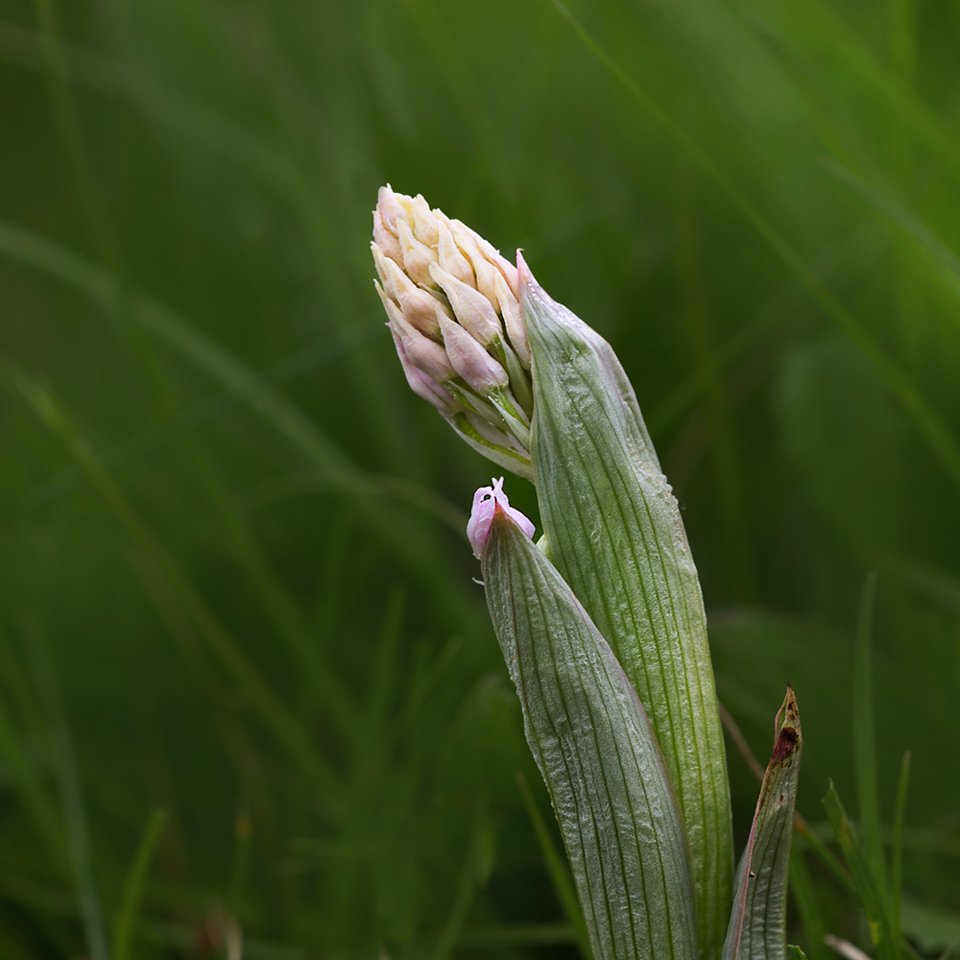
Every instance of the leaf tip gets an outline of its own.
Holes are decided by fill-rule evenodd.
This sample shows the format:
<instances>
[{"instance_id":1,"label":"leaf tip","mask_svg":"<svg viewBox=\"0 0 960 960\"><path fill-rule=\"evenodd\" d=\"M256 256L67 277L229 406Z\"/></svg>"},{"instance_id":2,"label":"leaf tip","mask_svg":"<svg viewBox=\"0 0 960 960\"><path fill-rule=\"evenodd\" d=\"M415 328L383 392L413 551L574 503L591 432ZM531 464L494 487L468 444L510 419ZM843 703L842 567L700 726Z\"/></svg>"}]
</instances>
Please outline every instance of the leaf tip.
<instances>
[{"instance_id":1,"label":"leaf tip","mask_svg":"<svg viewBox=\"0 0 960 960\"><path fill-rule=\"evenodd\" d=\"M770 761L783 761L802 745L802 738L799 711L795 694L792 688L788 684L785 698L776 718L776 727L777 733L775 746Z\"/></svg>"}]
</instances>

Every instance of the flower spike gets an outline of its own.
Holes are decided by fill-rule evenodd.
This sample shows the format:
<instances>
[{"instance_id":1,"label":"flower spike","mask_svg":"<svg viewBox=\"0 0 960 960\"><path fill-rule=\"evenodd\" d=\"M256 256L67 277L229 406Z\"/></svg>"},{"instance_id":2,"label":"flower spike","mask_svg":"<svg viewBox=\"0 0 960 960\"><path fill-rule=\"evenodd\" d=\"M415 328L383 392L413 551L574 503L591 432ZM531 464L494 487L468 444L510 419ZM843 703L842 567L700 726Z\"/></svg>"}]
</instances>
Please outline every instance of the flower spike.
<instances>
[{"instance_id":1,"label":"flower spike","mask_svg":"<svg viewBox=\"0 0 960 960\"><path fill-rule=\"evenodd\" d=\"M518 270L479 235L459 221L447 218L440 210L432 210L422 196L411 197L395 193L389 185L381 188L374 214L372 251L379 280L377 286L407 379L416 393L432 403L469 444L499 465L532 480L530 445L532 402L529 345L517 296Z\"/></svg>"}]
</instances>

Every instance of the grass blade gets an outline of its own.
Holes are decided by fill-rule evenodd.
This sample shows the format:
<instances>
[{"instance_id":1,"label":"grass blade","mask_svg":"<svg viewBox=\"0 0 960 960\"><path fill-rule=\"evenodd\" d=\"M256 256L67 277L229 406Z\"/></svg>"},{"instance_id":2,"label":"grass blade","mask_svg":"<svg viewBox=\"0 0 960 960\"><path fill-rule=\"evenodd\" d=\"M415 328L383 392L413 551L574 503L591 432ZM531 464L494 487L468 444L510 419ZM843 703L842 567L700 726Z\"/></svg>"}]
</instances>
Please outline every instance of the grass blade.
<instances>
[{"instance_id":1,"label":"grass blade","mask_svg":"<svg viewBox=\"0 0 960 960\"><path fill-rule=\"evenodd\" d=\"M145 828L123 887L120 904L113 930L112 945L112 960L127 960L131 955L131 945L144 886L152 859L161 837L169 815L164 809L157 809L151 815Z\"/></svg>"},{"instance_id":2,"label":"grass blade","mask_svg":"<svg viewBox=\"0 0 960 960\"><path fill-rule=\"evenodd\" d=\"M47 714L53 764L61 798L63 817L73 876L90 960L109 960L109 951L101 904L93 875L90 842L84 805L81 778L57 681L45 640L38 628L32 631L33 657L36 679Z\"/></svg>"},{"instance_id":3,"label":"grass blade","mask_svg":"<svg viewBox=\"0 0 960 960\"><path fill-rule=\"evenodd\" d=\"M43 841L50 859L66 872L69 870L69 859L65 835L55 805L48 796L41 781L41 774L24 749L24 737L17 728L12 707L13 694L18 691L22 696L28 685L9 647L9 640L0 631L0 671L3 677L4 687L0 696L0 760L6 768L6 772L20 794L25 811L37 834ZM34 736L39 736L43 728L42 718L33 717Z\"/></svg>"},{"instance_id":4,"label":"grass blade","mask_svg":"<svg viewBox=\"0 0 960 960\"><path fill-rule=\"evenodd\" d=\"M880 890L886 890L886 868L884 859L877 776L873 716L871 643L873 614L876 589L876 574L870 574L864 585L856 637L853 694L854 732L854 761L860 812L860 828L871 872Z\"/></svg>"},{"instance_id":5,"label":"grass blade","mask_svg":"<svg viewBox=\"0 0 960 960\"><path fill-rule=\"evenodd\" d=\"M866 916L871 938L879 954L879 960L898 960L900 949L894 949L885 898L872 871L869 859L832 783L823 802L838 842L853 876L857 894Z\"/></svg>"},{"instance_id":6,"label":"grass blade","mask_svg":"<svg viewBox=\"0 0 960 960\"><path fill-rule=\"evenodd\" d=\"M795 844L791 857L790 872L790 889L806 935L813 960L829 960L829 955L824 945L824 937L826 933L826 925L811 875L804 856L803 842Z\"/></svg>"},{"instance_id":7,"label":"grass blade","mask_svg":"<svg viewBox=\"0 0 960 960\"><path fill-rule=\"evenodd\" d=\"M290 443L317 472L325 485L351 500L400 555L405 566L417 572L430 584L444 583L444 589L436 591L436 605L453 621L463 624L463 610L472 608L451 582L445 566L420 529L380 503L386 495L401 498L418 507L432 507L435 499L413 484L387 482L359 468L321 428L260 375L168 305L140 291L134 291L138 315L145 328L203 374L249 405L250 412ZM0 252L74 286L111 315L115 308L116 291L107 273L94 263L42 235L0 218Z\"/></svg>"},{"instance_id":8,"label":"grass blade","mask_svg":"<svg viewBox=\"0 0 960 960\"><path fill-rule=\"evenodd\" d=\"M677 144L729 198L779 258L803 283L826 316L842 330L877 370L956 485L960 488L960 445L944 419L931 405L911 377L883 347L870 330L831 293L823 285L794 248L763 214L745 192L727 176L706 150L635 80L614 59L560 0L551 0L559 12L571 25L586 47L629 93L645 114Z\"/></svg>"},{"instance_id":9,"label":"grass blade","mask_svg":"<svg viewBox=\"0 0 960 960\"><path fill-rule=\"evenodd\" d=\"M150 559L223 666L256 707L266 724L308 775L327 785L335 784L339 780L326 759L317 751L304 730L226 629L111 476L105 472L89 446L75 434L51 395L21 373L11 374L12 379L48 429L59 439L126 532Z\"/></svg>"},{"instance_id":10,"label":"grass blade","mask_svg":"<svg viewBox=\"0 0 960 960\"><path fill-rule=\"evenodd\" d=\"M906 751L903 757L897 791L891 843L890 902L890 915L892 935L895 943L901 942L903 929L902 908L902 863L904 826L908 785L911 765L911 751Z\"/></svg>"}]
</instances>

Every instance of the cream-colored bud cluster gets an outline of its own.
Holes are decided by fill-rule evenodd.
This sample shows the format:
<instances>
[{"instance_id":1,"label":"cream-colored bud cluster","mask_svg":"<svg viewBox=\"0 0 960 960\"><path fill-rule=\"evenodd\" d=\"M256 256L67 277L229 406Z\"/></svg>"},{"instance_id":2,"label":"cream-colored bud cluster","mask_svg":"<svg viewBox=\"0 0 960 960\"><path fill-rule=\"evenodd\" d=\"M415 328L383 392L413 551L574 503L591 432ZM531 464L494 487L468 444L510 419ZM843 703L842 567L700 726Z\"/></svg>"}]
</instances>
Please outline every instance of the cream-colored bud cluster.
<instances>
[{"instance_id":1,"label":"cream-colored bud cluster","mask_svg":"<svg viewBox=\"0 0 960 960\"><path fill-rule=\"evenodd\" d=\"M422 196L411 197L395 193L389 185L380 189L374 219L372 251L380 281L375 281L407 380L415 393L432 403L469 443L498 464L530 478L529 436L532 405L529 344L519 304L517 269L483 238L459 221L449 219L438 209L431 210Z\"/></svg>"}]
</instances>

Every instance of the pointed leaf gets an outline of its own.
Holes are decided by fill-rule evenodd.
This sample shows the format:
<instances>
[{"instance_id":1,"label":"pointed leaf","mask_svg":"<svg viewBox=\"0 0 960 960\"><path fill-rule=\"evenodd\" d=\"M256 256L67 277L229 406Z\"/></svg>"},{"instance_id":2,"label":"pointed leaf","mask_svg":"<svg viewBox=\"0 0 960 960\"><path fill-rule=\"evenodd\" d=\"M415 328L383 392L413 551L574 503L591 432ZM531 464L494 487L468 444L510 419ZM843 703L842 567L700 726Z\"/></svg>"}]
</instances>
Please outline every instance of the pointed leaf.
<instances>
[{"instance_id":1,"label":"pointed leaf","mask_svg":"<svg viewBox=\"0 0 960 960\"><path fill-rule=\"evenodd\" d=\"M678 796L689 839L698 898L701 949L706 960L719 955L729 917L733 864L730 806L724 750L699 582L674 495L662 472L630 384L610 345L544 292L520 260L521 302L530 340L535 403L531 449L541 514L553 562L612 647L650 716Z\"/></svg>"},{"instance_id":2,"label":"pointed leaf","mask_svg":"<svg viewBox=\"0 0 960 960\"><path fill-rule=\"evenodd\" d=\"M879 879L872 871L871 862L853 825L850 821L840 798L831 781L828 793L822 801L842 852L852 874L857 894L865 913L872 940L878 951L879 960L894 960L899 954L899 945L893 942L883 890Z\"/></svg>"},{"instance_id":3,"label":"pointed leaf","mask_svg":"<svg viewBox=\"0 0 960 960\"><path fill-rule=\"evenodd\" d=\"M645 712L611 650L557 571L503 509L497 509L482 551L483 576L493 624L522 705L528 742L547 785L571 864L595 960L689 960L697 956L693 889L683 824L664 763Z\"/></svg>"},{"instance_id":4,"label":"pointed leaf","mask_svg":"<svg viewBox=\"0 0 960 960\"><path fill-rule=\"evenodd\" d=\"M735 885L735 899L722 960L784 960L786 953L786 897L792 835L802 744L799 714L793 690L789 686L778 717L777 740L764 776L748 843L740 864Z\"/></svg>"}]
</instances>

